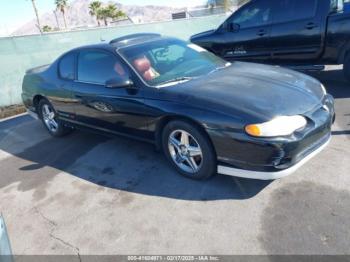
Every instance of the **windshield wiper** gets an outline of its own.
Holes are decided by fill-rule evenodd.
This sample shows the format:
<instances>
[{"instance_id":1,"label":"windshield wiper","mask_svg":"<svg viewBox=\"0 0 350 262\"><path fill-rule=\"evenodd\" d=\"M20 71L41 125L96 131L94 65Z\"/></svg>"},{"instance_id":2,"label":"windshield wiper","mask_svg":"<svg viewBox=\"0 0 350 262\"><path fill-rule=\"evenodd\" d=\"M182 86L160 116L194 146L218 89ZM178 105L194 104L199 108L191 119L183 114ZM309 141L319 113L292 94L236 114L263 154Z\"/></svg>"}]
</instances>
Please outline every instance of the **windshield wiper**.
<instances>
[{"instance_id":1,"label":"windshield wiper","mask_svg":"<svg viewBox=\"0 0 350 262\"><path fill-rule=\"evenodd\" d=\"M193 80L192 79L195 77L179 77L177 78L171 79L163 82L158 85L158 86L162 86L170 83L180 82Z\"/></svg>"}]
</instances>

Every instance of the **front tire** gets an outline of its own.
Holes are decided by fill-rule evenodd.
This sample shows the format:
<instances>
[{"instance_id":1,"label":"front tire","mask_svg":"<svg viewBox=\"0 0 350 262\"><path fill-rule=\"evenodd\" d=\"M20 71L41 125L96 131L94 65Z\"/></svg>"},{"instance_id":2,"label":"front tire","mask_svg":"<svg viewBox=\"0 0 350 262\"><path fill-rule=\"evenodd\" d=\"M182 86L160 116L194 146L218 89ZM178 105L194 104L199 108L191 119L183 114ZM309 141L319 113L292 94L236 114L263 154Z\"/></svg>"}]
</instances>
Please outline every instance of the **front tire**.
<instances>
[{"instance_id":1,"label":"front tire","mask_svg":"<svg viewBox=\"0 0 350 262\"><path fill-rule=\"evenodd\" d=\"M57 114L54 108L50 102L46 99L42 99L39 103L38 108L38 113L44 125L44 126L51 135L55 137L61 137L66 135L72 131L72 129L67 127L58 119Z\"/></svg>"},{"instance_id":2,"label":"front tire","mask_svg":"<svg viewBox=\"0 0 350 262\"><path fill-rule=\"evenodd\" d=\"M349 53L346 57L343 67L343 71L346 79L349 81L350 81L350 55Z\"/></svg>"},{"instance_id":3,"label":"front tire","mask_svg":"<svg viewBox=\"0 0 350 262\"><path fill-rule=\"evenodd\" d=\"M208 179L217 173L217 159L209 139L206 134L194 125L183 121L172 121L165 126L162 136L162 144L163 150L167 158L179 173L188 178L199 180Z\"/></svg>"}]
</instances>

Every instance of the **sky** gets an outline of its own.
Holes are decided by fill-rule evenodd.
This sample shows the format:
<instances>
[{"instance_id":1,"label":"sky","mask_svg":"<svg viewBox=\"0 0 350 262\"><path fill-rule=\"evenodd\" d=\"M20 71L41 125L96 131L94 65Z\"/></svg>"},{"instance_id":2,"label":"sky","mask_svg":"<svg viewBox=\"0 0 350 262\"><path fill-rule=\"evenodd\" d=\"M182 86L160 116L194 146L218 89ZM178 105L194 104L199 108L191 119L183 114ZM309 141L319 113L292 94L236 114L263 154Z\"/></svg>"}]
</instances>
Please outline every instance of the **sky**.
<instances>
[{"instance_id":1,"label":"sky","mask_svg":"<svg viewBox=\"0 0 350 262\"><path fill-rule=\"evenodd\" d=\"M29 21L35 18L35 14L33 10L31 0L1 0L0 17L0 36L8 35L17 28ZM206 1L202 0L118 0L116 1L122 4L133 5L165 5L174 7L191 6L199 5ZM55 8L54 4L54 0L35 0L39 14L40 15L51 11ZM102 2L108 2L108 0L102 0Z\"/></svg>"}]
</instances>

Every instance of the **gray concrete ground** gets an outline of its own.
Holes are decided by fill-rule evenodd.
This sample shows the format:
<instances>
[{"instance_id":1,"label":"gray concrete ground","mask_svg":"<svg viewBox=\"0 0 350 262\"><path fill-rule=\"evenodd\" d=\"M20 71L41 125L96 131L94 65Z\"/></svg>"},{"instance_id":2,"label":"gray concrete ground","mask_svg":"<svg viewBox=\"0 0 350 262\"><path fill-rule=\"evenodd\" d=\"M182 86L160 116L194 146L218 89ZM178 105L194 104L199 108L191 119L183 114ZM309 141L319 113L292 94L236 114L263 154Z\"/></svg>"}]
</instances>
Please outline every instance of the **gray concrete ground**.
<instances>
[{"instance_id":1,"label":"gray concrete ground","mask_svg":"<svg viewBox=\"0 0 350 262\"><path fill-rule=\"evenodd\" d=\"M22 116L0 123L0 209L7 223L14 254L202 254L350 254L350 84L345 82L339 69L313 74L321 80L336 99L337 120L334 128L332 141L328 148L292 176L273 182L256 181L222 176L203 182L192 181L178 175L167 163L162 155L155 152L151 145L120 138L110 138L83 132L76 132L62 140L49 137L41 124L27 116Z\"/></svg>"}]
</instances>

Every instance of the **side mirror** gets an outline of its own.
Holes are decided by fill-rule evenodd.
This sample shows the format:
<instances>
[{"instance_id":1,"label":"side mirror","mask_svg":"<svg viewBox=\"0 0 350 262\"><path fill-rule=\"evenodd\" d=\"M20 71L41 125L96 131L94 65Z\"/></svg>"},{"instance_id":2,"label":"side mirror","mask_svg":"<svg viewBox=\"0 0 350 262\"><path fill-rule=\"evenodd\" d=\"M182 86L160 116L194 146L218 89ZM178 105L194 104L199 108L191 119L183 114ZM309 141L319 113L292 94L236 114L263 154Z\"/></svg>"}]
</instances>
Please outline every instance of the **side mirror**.
<instances>
[{"instance_id":1,"label":"side mirror","mask_svg":"<svg viewBox=\"0 0 350 262\"><path fill-rule=\"evenodd\" d=\"M236 23L226 21L219 27L218 32L222 33L229 32L235 32L239 31L240 27L240 25Z\"/></svg>"},{"instance_id":2,"label":"side mirror","mask_svg":"<svg viewBox=\"0 0 350 262\"><path fill-rule=\"evenodd\" d=\"M114 89L119 88L129 88L134 86L134 85L133 81L129 79L114 78L109 80L107 80L105 85L107 89L108 88Z\"/></svg>"},{"instance_id":3,"label":"side mirror","mask_svg":"<svg viewBox=\"0 0 350 262\"><path fill-rule=\"evenodd\" d=\"M228 31L228 22L226 21L221 25L220 25L216 31L219 33L224 33Z\"/></svg>"},{"instance_id":4,"label":"side mirror","mask_svg":"<svg viewBox=\"0 0 350 262\"><path fill-rule=\"evenodd\" d=\"M228 24L228 31L233 32L238 32L240 29L240 25L236 23L232 23L234 22Z\"/></svg>"}]
</instances>

